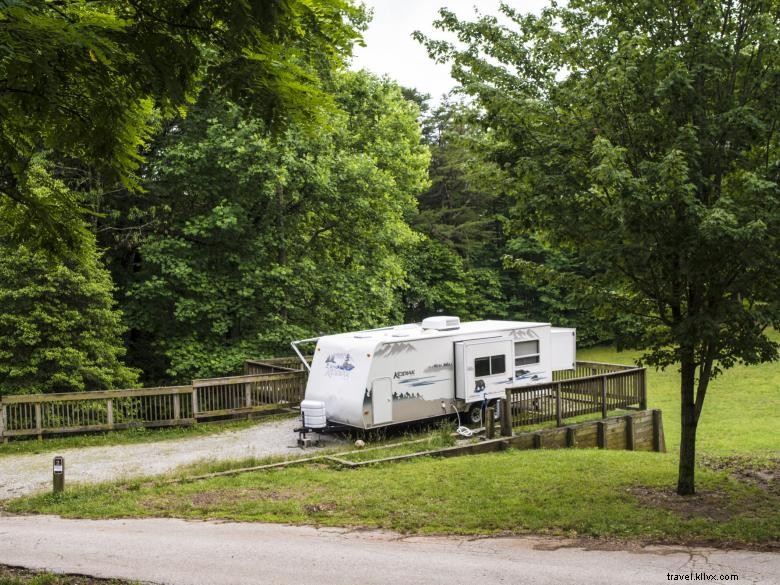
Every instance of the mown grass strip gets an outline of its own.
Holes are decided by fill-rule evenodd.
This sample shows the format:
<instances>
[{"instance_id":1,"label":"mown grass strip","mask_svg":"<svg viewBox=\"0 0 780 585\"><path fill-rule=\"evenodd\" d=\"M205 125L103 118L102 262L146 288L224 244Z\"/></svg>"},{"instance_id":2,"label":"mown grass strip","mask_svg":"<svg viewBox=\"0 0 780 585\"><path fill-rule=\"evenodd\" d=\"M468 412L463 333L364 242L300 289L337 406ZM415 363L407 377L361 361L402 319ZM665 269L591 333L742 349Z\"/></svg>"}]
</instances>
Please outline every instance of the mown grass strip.
<instances>
[{"instance_id":1,"label":"mown grass strip","mask_svg":"<svg viewBox=\"0 0 780 585\"><path fill-rule=\"evenodd\" d=\"M141 585L139 581L126 581L114 579L105 579L80 575L69 575L57 574L45 571L36 571L15 567L11 567L0 565L0 585Z\"/></svg>"},{"instance_id":2,"label":"mown grass strip","mask_svg":"<svg viewBox=\"0 0 780 585\"><path fill-rule=\"evenodd\" d=\"M344 472L316 462L284 468L172 485L119 484L75 487L62 494L43 494L6 503L7 511L52 513L70 517L105 518L134 517L172 517L381 528L408 533L487 534L543 534L638 539L660 542L728 544L735 546L776 546L780 537L780 499L777 494L734 480L726 471L699 470L700 499L680 500L671 491L676 477L676 457L665 453L584 450L505 451L491 454L443 459L422 456L408 462L372 465Z\"/></svg>"}]
</instances>

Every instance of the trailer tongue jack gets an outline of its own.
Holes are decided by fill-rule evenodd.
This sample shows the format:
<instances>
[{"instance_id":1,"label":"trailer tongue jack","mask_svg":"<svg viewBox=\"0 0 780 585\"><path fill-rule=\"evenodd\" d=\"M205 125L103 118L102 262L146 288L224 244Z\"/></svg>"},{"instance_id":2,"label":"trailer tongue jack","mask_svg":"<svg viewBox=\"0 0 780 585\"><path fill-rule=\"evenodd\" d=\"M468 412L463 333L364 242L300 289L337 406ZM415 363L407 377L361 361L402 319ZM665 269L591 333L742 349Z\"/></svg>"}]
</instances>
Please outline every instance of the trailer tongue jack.
<instances>
[{"instance_id":1,"label":"trailer tongue jack","mask_svg":"<svg viewBox=\"0 0 780 585\"><path fill-rule=\"evenodd\" d=\"M305 413L301 412L301 427L294 430L300 434L297 440L298 446L302 448L319 446L320 443L319 434L306 427ZM312 432L317 436L314 438L306 436L309 432Z\"/></svg>"}]
</instances>

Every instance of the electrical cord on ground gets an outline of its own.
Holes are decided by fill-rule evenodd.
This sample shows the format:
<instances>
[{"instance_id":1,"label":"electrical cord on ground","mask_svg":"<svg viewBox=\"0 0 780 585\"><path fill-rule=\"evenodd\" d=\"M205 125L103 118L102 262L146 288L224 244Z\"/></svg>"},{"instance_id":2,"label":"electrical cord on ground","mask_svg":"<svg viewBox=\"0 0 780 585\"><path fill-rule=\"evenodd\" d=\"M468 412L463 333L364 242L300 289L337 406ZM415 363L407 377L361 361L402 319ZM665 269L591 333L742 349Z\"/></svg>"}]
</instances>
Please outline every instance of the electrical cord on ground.
<instances>
[{"instance_id":1,"label":"electrical cord on ground","mask_svg":"<svg viewBox=\"0 0 780 585\"><path fill-rule=\"evenodd\" d=\"M465 438L473 437L474 433L472 430L465 426L461 425L460 414L454 403L450 403L456 414L458 422L458 426L455 432L459 435Z\"/></svg>"}]
</instances>

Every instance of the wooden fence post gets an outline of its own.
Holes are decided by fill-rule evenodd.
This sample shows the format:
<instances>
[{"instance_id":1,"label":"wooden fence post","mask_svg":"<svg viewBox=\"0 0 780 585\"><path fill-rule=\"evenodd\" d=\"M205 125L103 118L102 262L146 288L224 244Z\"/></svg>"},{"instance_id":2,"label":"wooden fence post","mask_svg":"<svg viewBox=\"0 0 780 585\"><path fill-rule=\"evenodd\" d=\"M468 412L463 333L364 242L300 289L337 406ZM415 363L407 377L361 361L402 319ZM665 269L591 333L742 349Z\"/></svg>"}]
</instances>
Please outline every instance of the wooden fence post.
<instances>
[{"instance_id":1,"label":"wooden fence post","mask_svg":"<svg viewBox=\"0 0 780 585\"><path fill-rule=\"evenodd\" d=\"M626 449L631 451L635 451L635 439L634 420L633 415L627 415L624 417L626 426Z\"/></svg>"},{"instance_id":2,"label":"wooden fence post","mask_svg":"<svg viewBox=\"0 0 780 585\"><path fill-rule=\"evenodd\" d=\"M555 390L556 408L556 424L558 427L562 426L562 414L561 409L562 411L561 394L561 382L557 382Z\"/></svg>"},{"instance_id":3,"label":"wooden fence post","mask_svg":"<svg viewBox=\"0 0 780 585\"><path fill-rule=\"evenodd\" d=\"M601 376L600 381L601 410L602 414L602 418L607 419L607 411L608 411L607 407L606 386L606 376Z\"/></svg>"},{"instance_id":4,"label":"wooden fence post","mask_svg":"<svg viewBox=\"0 0 780 585\"><path fill-rule=\"evenodd\" d=\"M113 403L113 399L108 399L106 404L107 408L107 423L112 430L114 427L114 418Z\"/></svg>"},{"instance_id":5,"label":"wooden fence post","mask_svg":"<svg viewBox=\"0 0 780 585\"><path fill-rule=\"evenodd\" d=\"M6 443L9 439L4 435L7 423L7 405L2 403L2 397L0 397L0 442Z\"/></svg>"},{"instance_id":6,"label":"wooden fence post","mask_svg":"<svg viewBox=\"0 0 780 585\"><path fill-rule=\"evenodd\" d=\"M639 381L640 393L640 410L647 410L647 404L646 381L646 368L642 368Z\"/></svg>"},{"instance_id":7,"label":"wooden fence post","mask_svg":"<svg viewBox=\"0 0 780 585\"><path fill-rule=\"evenodd\" d=\"M511 401L511 390L506 390L506 399L503 399L500 409L501 413L501 436L512 436L512 424Z\"/></svg>"},{"instance_id":8,"label":"wooden fence post","mask_svg":"<svg viewBox=\"0 0 780 585\"><path fill-rule=\"evenodd\" d=\"M486 408L485 433L487 439L493 439L495 436L495 407L490 407Z\"/></svg>"},{"instance_id":9,"label":"wooden fence post","mask_svg":"<svg viewBox=\"0 0 780 585\"><path fill-rule=\"evenodd\" d=\"M252 400L251 383L246 383L245 386L245 406L249 409L252 405Z\"/></svg>"},{"instance_id":10,"label":"wooden fence post","mask_svg":"<svg viewBox=\"0 0 780 585\"><path fill-rule=\"evenodd\" d=\"M598 448L603 449L607 449L607 423L604 421L597 421L597 434Z\"/></svg>"},{"instance_id":11,"label":"wooden fence post","mask_svg":"<svg viewBox=\"0 0 780 585\"><path fill-rule=\"evenodd\" d=\"M573 448L577 446L576 433L576 428L571 426L566 428L566 447Z\"/></svg>"},{"instance_id":12,"label":"wooden fence post","mask_svg":"<svg viewBox=\"0 0 780 585\"><path fill-rule=\"evenodd\" d=\"M192 415L193 419L197 419L198 409L198 389L193 383L192 390Z\"/></svg>"},{"instance_id":13,"label":"wooden fence post","mask_svg":"<svg viewBox=\"0 0 780 585\"><path fill-rule=\"evenodd\" d=\"M42 440L42 406L40 402L35 403L35 422L38 440Z\"/></svg>"},{"instance_id":14,"label":"wooden fence post","mask_svg":"<svg viewBox=\"0 0 780 585\"><path fill-rule=\"evenodd\" d=\"M653 425L653 450L657 452L666 452L661 410L655 409L652 411Z\"/></svg>"},{"instance_id":15,"label":"wooden fence post","mask_svg":"<svg viewBox=\"0 0 780 585\"><path fill-rule=\"evenodd\" d=\"M173 412L174 420L178 421L181 417L181 405L180 394L173 394Z\"/></svg>"}]
</instances>

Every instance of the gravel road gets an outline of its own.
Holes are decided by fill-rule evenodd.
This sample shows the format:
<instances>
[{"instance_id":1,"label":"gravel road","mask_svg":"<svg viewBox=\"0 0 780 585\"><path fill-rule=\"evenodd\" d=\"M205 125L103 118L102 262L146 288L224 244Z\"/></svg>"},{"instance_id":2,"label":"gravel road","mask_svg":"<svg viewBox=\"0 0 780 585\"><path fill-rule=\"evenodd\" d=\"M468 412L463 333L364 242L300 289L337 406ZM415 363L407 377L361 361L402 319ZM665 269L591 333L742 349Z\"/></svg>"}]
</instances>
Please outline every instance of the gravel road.
<instances>
[{"instance_id":1,"label":"gravel road","mask_svg":"<svg viewBox=\"0 0 780 585\"><path fill-rule=\"evenodd\" d=\"M292 455L302 453L296 444L297 435L292 431L300 421L293 418L267 423L261 423L246 429L196 437L150 443L69 449L30 455L0 456L0 501L52 488L52 459L56 454L65 457L66 483L95 483L110 480L163 474L183 465L205 460L223 460L276 455ZM324 437L325 445L336 443L332 437Z\"/></svg>"},{"instance_id":2,"label":"gravel road","mask_svg":"<svg viewBox=\"0 0 780 585\"><path fill-rule=\"evenodd\" d=\"M224 522L191 522L173 519L115 520L69 520L48 516L0 516L0 564L167 584L194 585L298 585L305 583L351 585L454 585L458 584L503 585L659 585L675 580L698 581L727 579L755 585L777 585L780 574L780 557L777 553L668 546L636 547L632 550L586 550L581 543L539 538L482 538L405 536L388 532Z\"/></svg>"}]
</instances>

